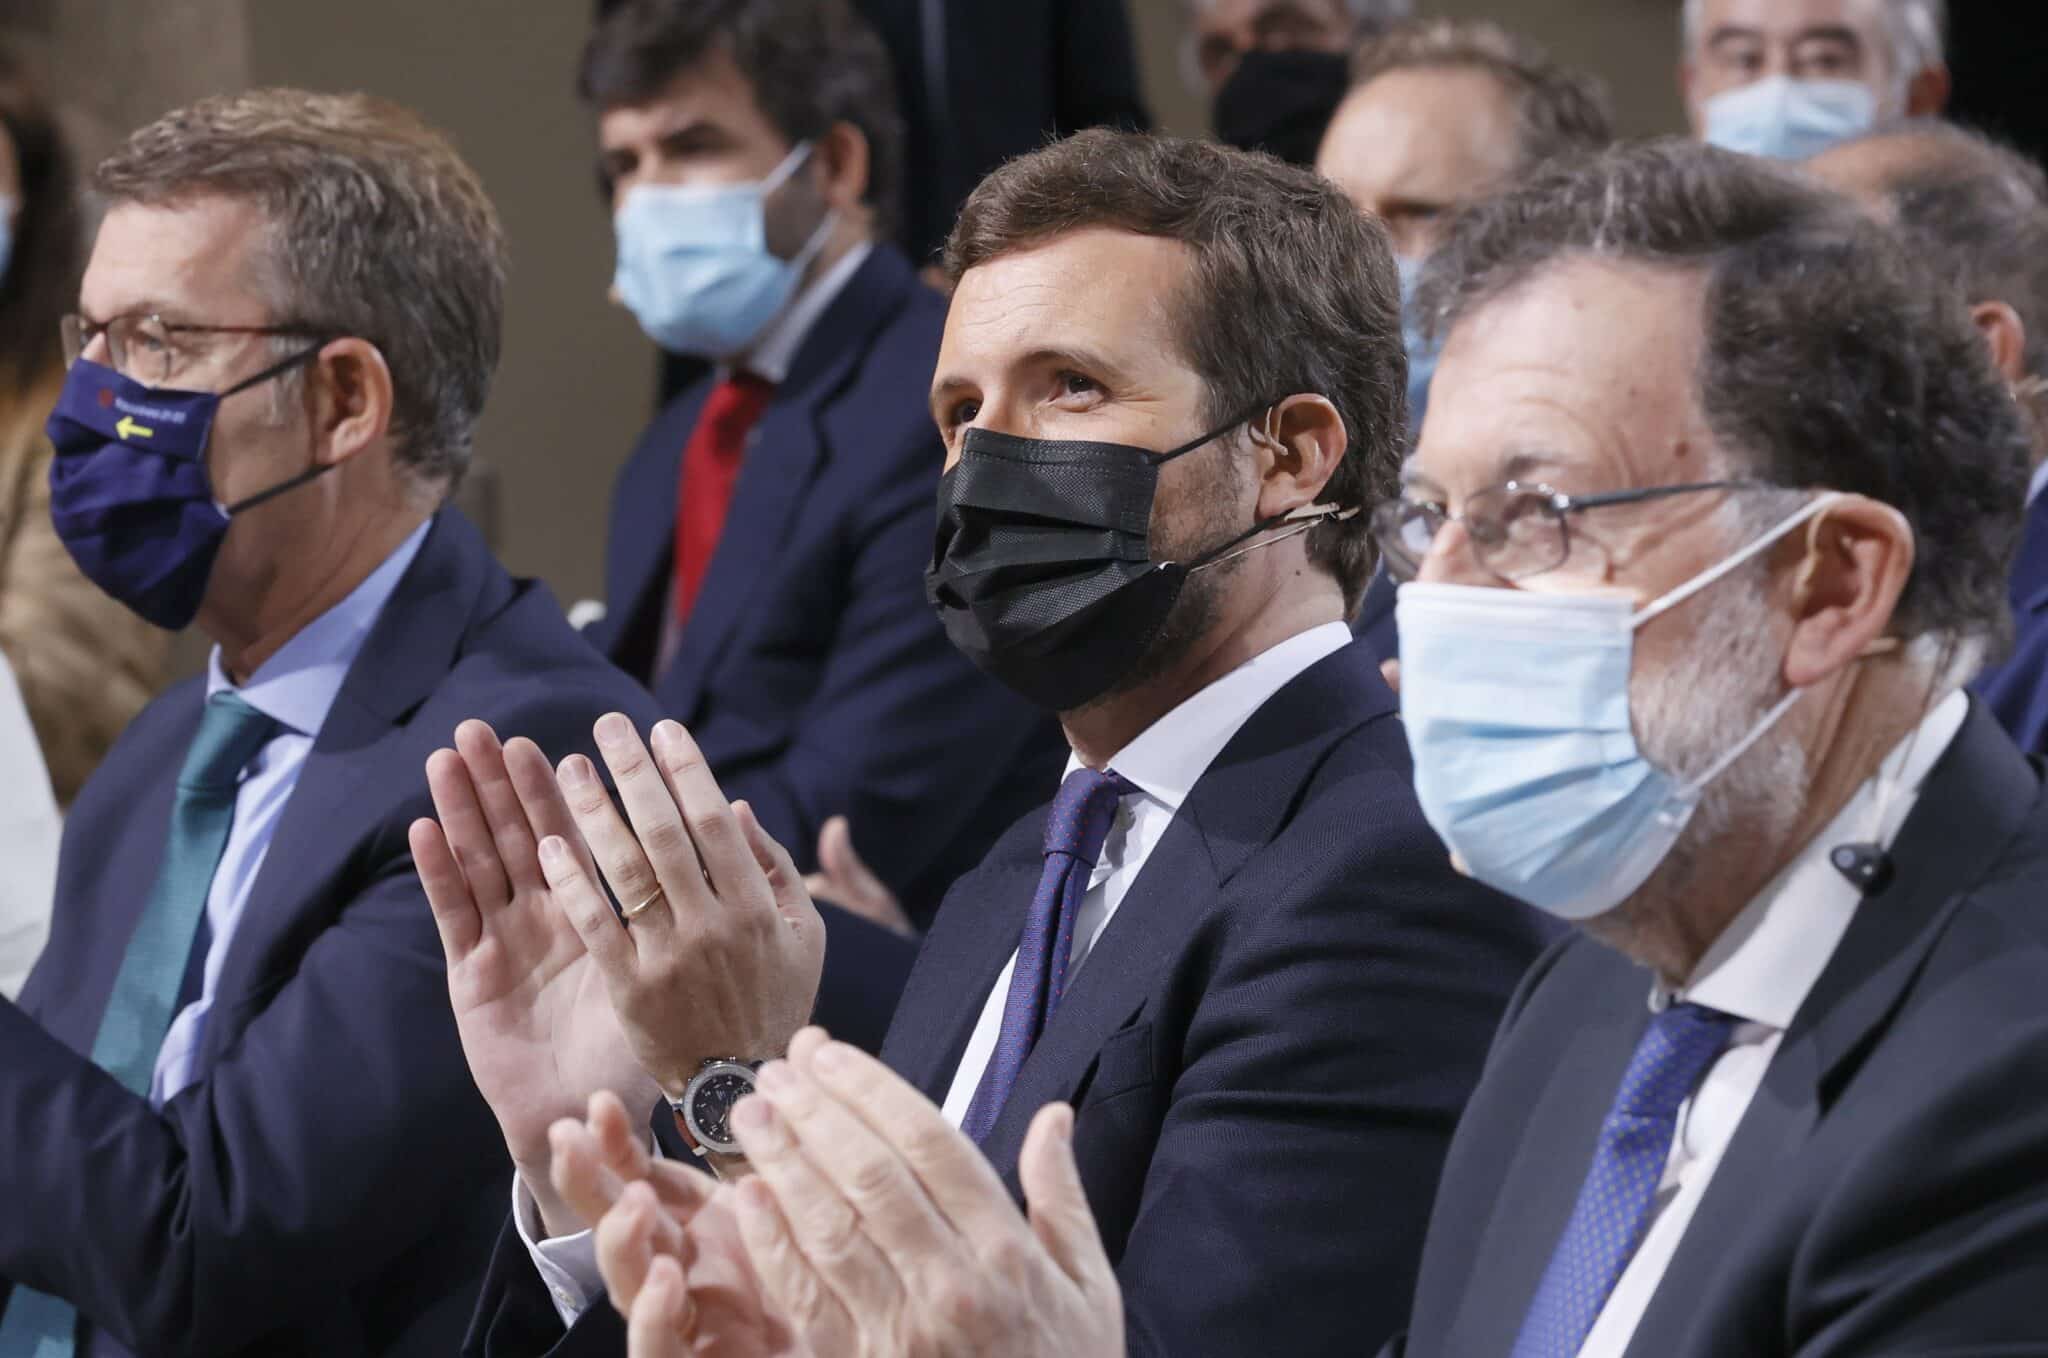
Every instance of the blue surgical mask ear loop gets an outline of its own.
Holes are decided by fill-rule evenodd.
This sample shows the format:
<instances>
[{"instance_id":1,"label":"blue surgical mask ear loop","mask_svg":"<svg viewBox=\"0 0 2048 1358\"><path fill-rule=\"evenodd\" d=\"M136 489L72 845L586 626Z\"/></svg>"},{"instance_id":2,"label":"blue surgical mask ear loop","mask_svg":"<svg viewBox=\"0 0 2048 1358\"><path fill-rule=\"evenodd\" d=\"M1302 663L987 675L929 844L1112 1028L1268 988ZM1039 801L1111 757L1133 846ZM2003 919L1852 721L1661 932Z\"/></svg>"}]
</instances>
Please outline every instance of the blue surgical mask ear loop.
<instances>
[{"instance_id":1,"label":"blue surgical mask ear loop","mask_svg":"<svg viewBox=\"0 0 2048 1358\"><path fill-rule=\"evenodd\" d=\"M1765 534L1732 555L1633 614L1629 624L1632 632L1722 579L1766 551L1841 499L1839 492L1828 492L1813 500ZM1804 695L1804 690L1796 687L1775 704L1746 736L1699 775L1676 788L1655 814L1664 829L1681 829L1689 819L1703 790L1760 741Z\"/></svg>"}]
</instances>

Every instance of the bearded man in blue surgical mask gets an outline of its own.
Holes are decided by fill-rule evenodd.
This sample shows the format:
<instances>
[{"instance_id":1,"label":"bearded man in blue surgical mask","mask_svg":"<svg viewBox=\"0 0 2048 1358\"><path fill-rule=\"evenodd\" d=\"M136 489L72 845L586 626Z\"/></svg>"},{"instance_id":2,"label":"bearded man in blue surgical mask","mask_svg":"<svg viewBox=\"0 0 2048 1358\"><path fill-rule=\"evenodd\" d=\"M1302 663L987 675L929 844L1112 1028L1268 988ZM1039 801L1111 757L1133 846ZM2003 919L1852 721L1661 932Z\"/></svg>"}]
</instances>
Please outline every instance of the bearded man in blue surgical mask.
<instances>
[{"instance_id":1,"label":"bearded man in blue surgical mask","mask_svg":"<svg viewBox=\"0 0 2048 1358\"><path fill-rule=\"evenodd\" d=\"M1894 118L1938 114L1946 103L1951 83L1944 56L1946 0L1684 0L1680 87L1695 136L1725 149L1782 160L1804 159Z\"/></svg>"},{"instance_id":2,"label":"bearded man in blue surgical mask","mask_svg":"<svg viewBox=\"0 0 2048 1358\"><path fill-rule=\"evenodd\" d=\"M825 827L846 816L872 869L921 925L942 891L1027 805L1000 772L1023 763L1053 777L1061 753L1057 732L953 651L923 598L922 569L930 554L933 498L945 455L923 410L946 307L890 243L904 157L893 82L882 43L841 0L630 0L601 20L583 54L578 91L597 116L599 176L617 233L613 292L657 346L711 365L656 416L617 479L606 553L606 613L588 635L616 663L650 687L666 714L689 725L721 779L810 870ZM851 998L877 1038L893 996L881 985Z\"/></svg>"}]
</instances>

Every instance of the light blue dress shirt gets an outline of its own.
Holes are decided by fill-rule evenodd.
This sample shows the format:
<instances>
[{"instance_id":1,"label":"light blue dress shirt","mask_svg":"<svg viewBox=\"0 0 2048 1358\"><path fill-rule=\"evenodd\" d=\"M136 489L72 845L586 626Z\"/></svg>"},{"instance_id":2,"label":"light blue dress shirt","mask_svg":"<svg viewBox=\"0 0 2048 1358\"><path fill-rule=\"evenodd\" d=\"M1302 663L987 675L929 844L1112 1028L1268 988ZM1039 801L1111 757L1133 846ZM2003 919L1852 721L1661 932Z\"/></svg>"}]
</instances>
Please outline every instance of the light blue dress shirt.
<instances>
[{"instance_id":1,"label":"light blue dress shirt","mask_svg":"<svg viewBox=\"0 0 2048 1358\"><path fill-rule=\"evenodd\" d=\"M231 830L208 894L206 912L212 940L205 960L201 995L175 1016L158 1056L150 1095L157 1108L198 1080L196 1060L222 968L274 834L325 719L363 643L421 547L431 525L423 524L344 599L296 634L238 688L226 677L217 646L209 661L207 696L228 689L284 727L245 767L237 794Z\"/></svg>"}]
</instances>

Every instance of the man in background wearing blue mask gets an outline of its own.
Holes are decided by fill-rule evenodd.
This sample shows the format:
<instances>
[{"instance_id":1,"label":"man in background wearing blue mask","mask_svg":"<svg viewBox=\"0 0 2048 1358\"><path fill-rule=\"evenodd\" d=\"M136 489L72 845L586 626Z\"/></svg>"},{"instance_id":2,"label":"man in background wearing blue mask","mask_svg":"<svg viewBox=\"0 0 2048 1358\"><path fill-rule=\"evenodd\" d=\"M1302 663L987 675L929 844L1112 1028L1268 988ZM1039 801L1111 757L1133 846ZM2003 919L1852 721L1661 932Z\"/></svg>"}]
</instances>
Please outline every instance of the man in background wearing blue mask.
<instances>
[{"instance_id":1,"label":"man in background wearing blue mask","mask_svg":"<svg viewBox=\"0 0 2048 1358\"><path fill-rule=\"evenodd\" d=\"M873 869L922 924L944 888L1028 805L1005 772L1038 756L1049 778L1060 756L1057 732L950 648L922 595L943 452L923 411L945 308L888 240L902 166L902 135L886 53L843 0L630 0L603 17L582 55L579 93L598 116L599 171L616 226L615 294L658 345L716 366L657 415L617 479L606 553L607 615L590 636L614 661L651 688L665 714L689 725L726 787L753 805L766 828L811 869L827 824L835 826L829 853L849 853L841 816L849 820ZM878 983L871 998L877 1038L894 997Z\"/></svg>"},{"instance_id":2,"label":"man in background wearing blue mask","mask_svg":"<svg viewBox=\"0 0 2048 1358\"><path fill-rule=\"evenodd\" d=\"M1725 149L1782 160L1804 159L1894 118L1938 114L1946 101L1951 82L1944 58L1946 0L1684 0L1680 87L1695 136Z\"/></svg>"},{"instance_id":3,"label":"man in background wearing blue mask","mask_svg":"<svg viewBox=\"0 0 2048 1358\"><path fill-rule=\"evenodd\" d=\"M1424 265L1459 207L1503 187L1554 156L1603 148L1613 137L1604 88L1595 78L1556 63L1536 44L1486 21L1437 19L1404 24L1360 45L1352 59L1351 87L1322 141L1315 168L1387 227L1402 285L1410 428L1420 428L1437 351L1416 308L1416 287ZM1396 656L1394 585L1383 569L1376 573L1353 620L1354 629L1384 661Z\"/></svg>"}]
</instances>

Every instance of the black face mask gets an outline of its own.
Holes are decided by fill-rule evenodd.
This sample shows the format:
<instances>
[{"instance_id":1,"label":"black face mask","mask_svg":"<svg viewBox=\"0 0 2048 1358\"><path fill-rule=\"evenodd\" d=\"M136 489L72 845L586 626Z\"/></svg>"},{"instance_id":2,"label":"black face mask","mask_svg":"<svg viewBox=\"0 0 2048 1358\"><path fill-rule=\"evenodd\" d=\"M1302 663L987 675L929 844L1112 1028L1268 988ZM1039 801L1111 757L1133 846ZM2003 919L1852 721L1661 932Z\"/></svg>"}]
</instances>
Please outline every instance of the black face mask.
<instances>
[{"instance_id":1,"label":"black face mask","mask_svg":"<svg viewBox=\"0 0 2048 1358\"><path fill-rule=\"evenodd\" d=\"M1349 86L1346 56L1316 51L1251 51L1243 54L1235 70L1217 94L1212 109L1212 120L1217 139L1242 150L1266 150L1291 164L1312 167L1325 131Z\"/></svg>"},{"instance_id":2,"label":"black face mask","mask_svg":"<svg viewBox=\"0 0 2048 1358\"><path fill-rule=\"evenodd\" d=\"M1215 563L1248 540L1281 524L1300 525L1257 546L1269 545L1346 511L1319 503L1264 521L1185 562L1153 561L1148 541L1159 468L1246 422L1248 414L1166 453L1110 443L1029 439L976 428L965 433L959 462L942 478L934 559L926 574L926 591L953 644L981 668L1040 706L1064 713L1098 698L1132 672L1159 635L1190 573Z\"/></svg>"}]
</instances>

